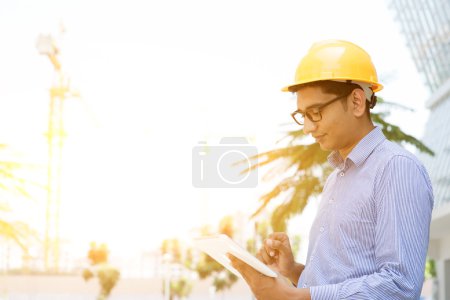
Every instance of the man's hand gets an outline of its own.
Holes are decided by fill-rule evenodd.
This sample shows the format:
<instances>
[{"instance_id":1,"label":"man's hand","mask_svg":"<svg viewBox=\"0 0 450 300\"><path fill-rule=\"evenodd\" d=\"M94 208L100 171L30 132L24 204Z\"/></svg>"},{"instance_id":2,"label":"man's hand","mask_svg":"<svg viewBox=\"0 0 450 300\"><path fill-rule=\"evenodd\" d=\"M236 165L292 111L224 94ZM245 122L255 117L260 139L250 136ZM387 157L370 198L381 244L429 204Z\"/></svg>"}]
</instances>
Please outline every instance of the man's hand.
<instances>
[{"instance_id":1,"label":"man's hand","mask_svg":"<svg viewBox=\"0 0 450 300\"><path fill-rule=\"evenodd\" d=\"M289 239L286 233L278 232L280 233L273 233L265 240L263 245L259 252L260 259L267 265L289 279L292 283L296 285L304 266L295 262L295 261L290 244Z\"/></svg>"},{"instance_id":2,"label":"man's hand","mask_svg":"<svg viewBox=\"0 0 450 300\"><path fill-rule=\"evenodd\" d=\"M283 279L277 278L269 277L259 272L252 267L230 254L228 254L229 259L230 258L232 266L242 275L251 289L256 299L260 300L287 299L282 297L285 294L288 287L286 283L281 280Z\"/></svg>"},{"instance_id":3,"label":"man's hand","mask_svg":"<svg viewBox=\"0 0 450 300\"><path fill-rule=\"evenodd\" d=\"M269 277L259 272L252 267L230 254L228 254L232 265L243 277L251 289L254 295L257 300L288 300L292 299L299 300L310 300L310 294L308 289L298 289L288 284L287 281L279 276L277 278Z\"/></svg>"}]
</instances>

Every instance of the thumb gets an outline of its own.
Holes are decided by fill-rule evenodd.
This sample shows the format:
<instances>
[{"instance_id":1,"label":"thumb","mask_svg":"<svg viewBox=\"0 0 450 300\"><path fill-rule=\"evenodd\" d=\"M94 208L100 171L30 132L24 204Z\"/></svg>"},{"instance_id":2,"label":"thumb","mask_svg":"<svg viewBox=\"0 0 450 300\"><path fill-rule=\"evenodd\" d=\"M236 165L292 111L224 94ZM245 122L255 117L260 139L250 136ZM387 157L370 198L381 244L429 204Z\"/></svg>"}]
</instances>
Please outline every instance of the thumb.
<instances>
[{"instance_id":1,"label":"thumb","mask_svg":"<svg viewBox=\"0 0 450 300\"><path fill-rule=\"evenodd\" d=\"M290 248L283 243L278 240L272 239L267 239L266 243L268 247L273 248L271 249L276 250L284 254L289 254L291 253Z\"/></svg>"}]
</instances>

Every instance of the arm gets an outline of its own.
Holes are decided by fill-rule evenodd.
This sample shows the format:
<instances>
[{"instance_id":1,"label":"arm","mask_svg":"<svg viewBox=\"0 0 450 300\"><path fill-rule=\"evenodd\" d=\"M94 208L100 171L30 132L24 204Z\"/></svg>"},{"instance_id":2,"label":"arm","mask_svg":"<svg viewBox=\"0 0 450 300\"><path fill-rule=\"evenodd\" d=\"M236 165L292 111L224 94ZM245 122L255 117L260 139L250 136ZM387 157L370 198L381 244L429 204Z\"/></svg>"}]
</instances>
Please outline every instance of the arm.
<instances>
[{"instance_id":1,"label":"arm","mask_svg":"<svg viewBox=\"0 0 450 300\"><path fill-rule=\"evenodd\" d=\"M424 268L429 238L429 230L433 200L431 186L427 175L411 158L396 156L386 165L375 187L375 207L377 220L375 230L375 257L378 268L376 273L361 277L347 280L341 283L310 288L312 299L418 299L423 282Z\"/></svg>"}]
</instances>

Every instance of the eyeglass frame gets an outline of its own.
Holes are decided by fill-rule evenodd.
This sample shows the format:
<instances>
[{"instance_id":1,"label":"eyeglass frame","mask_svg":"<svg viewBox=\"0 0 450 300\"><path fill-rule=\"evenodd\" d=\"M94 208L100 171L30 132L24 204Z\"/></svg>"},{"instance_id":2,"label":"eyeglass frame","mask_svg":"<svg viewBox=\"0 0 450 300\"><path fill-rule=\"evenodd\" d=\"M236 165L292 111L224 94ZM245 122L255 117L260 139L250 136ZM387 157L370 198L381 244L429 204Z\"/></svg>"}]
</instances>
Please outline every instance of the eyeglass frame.
<instances>
[{"instance_id":1,"label":"eyeglass frame","mask_svg":"<svg viewBox=\"0 0 450 300\"><path fill-rule=\"evenodd\" d=\"M322 120L322 116L321 112L324 108L340 99L345 98L343 97L348 97L351 93L350 94L342 95L336 97L330 100L325 103L312 107L307 108L304 113L303 113L297 109L297 110L291 113L291 116L298 125L303 126L304 124L299 123L295 117L296 114L301 114L303 118L304 121L305 117L305 116L312 122L318 122ZM311 109L318 109L317 113L319 117L317 120L314 120L310 114L307 111Z\"/></svg>"}]
</instances>

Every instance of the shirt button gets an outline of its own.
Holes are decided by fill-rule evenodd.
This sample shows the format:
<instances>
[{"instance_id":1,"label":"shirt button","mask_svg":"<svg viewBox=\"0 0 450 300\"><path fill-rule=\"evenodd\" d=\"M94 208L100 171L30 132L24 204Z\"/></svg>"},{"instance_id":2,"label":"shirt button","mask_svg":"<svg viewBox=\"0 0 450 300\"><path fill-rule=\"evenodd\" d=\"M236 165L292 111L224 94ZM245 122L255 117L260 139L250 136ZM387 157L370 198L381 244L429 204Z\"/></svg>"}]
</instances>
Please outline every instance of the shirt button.
<instances>
[{"instance_id":1,"label":"shirt button","mask_svg":"<svg viewBox=\"0 0 450 300\"><path fill-rule=\"evenodd\" d=\"M334 199L332 197L330 200L329 198L329 203L332 204L334 203Z\"/></svg>"},{"instance_id":2,"label":"shirt button","mask_svg":"<svg viewBox=\"0 0 450 300\"><path fill-rule=\"evenodd\" d=\"M319 231L320 229L320 232L324 232L324 227L320 227Z\"/></svg>"},{"instance_id":3,"label":"shirt button","mask_svg":"<svg viewBox=\"0 0 450 300\"><path fill-rule=\"evenodd\" d=\"M302 285L303 288L306 288L307 286L306 282L305 284Z\"/></svg>"},{"instance_id":4,"label":"shirt button","mask_svg":"<svg viewBox=\"0 0 450 300\"><path fill-rule=\"evenodd\" d=\"M314 256L311 256L310 259L310 261L313 261L314 260Z\"/></svg>"},{"instance_id":5,"label":"shirt button","mask_svg":"<svg viewBox=\"0 0 450 300\"><path fill-rule=\"evenodd\" d=\"M340 177L342 177L346 174L344 172L340 172L339 176L340 174Z\"/></svg>"}]
</instances>

